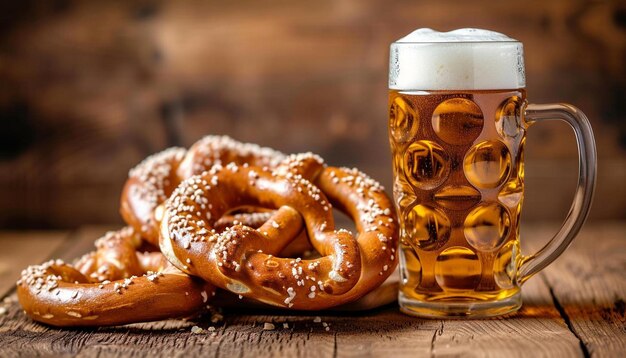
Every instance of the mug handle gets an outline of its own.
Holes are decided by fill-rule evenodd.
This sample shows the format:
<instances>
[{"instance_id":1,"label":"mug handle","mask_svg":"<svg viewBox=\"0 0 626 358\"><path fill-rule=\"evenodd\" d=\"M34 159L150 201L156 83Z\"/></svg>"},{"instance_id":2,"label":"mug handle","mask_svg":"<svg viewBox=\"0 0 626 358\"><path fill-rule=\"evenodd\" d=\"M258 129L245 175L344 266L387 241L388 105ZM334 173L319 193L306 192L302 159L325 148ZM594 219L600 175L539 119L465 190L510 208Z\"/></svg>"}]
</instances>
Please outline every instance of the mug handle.
<instances>
[{"instance_id":1,"label":"mug handle","mask_svg":"<svg viewBox=\"0 0 626 358\"><path fill-rule=\"evenodd\" d=\"M597 162L596 148L592 129L588 119L582 111L572 105L558 103L560 104L530 104L526 106L524 113L526 123L529 127L535 123L551 120L562 120L571 126L575 133L579 155L579 171L577 187L572 205L560 229L554 237L542 248L537 253L523 257L518 271L517 278L519 285L523 284L526 280L547 266L560 256L571 243L580 230L589 213L595 189Z\"/></svg>"}]
</instances>

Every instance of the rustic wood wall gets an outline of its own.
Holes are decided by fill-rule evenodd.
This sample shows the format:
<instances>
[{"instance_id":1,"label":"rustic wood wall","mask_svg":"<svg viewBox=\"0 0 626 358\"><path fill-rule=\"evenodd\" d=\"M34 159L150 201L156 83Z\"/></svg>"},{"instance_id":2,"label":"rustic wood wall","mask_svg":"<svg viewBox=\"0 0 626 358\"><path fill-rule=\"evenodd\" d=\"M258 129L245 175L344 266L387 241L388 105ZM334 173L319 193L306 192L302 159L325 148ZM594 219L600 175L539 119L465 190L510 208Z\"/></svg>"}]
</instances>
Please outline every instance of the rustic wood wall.
<instances>
[{"instance_id":1,"label":"rustic wood wall","mask_svg":"<svg viewBox=\"0 0 626 358\"><path fill-rule=\"evenodd\" d=\"M360 167L390 187L391 175L386 130L388 44L417 27L431 27L442 30L471 26L498 30L521 40L525 43L529 98L534 102L566 101L581 107L590 117L596 133L600 158L598 189L592 218L626 218L626 2L607 1L553 1L531 0L521 3L481 1L286 1L229 1L43 1L2 2L0 9L0 227L71 227L86 223L119 223L117 211L119 193L128 169L147 155L171 145L188 145L206 133L224 134L291 152L311 150L323 155L330 163ZM569 206L575 185L576 153L572 132L563 124L533 127L527 144L527 196L524 217L528 219L563 219Z\"/></svg>"}]
</instances>

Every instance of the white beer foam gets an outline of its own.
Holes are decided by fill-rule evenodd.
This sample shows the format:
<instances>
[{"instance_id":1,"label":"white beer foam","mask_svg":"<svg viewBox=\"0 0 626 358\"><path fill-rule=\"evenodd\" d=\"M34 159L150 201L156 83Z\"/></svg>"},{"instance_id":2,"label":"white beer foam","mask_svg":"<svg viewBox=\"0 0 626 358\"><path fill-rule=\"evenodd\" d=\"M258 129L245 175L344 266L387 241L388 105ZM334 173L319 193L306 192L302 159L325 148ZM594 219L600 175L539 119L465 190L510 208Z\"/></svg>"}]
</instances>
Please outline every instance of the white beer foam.
<instances>
[{"instance_id":1,"label":"white beer foam","mask_svg":"<svg viewBox=\"0 0 626 358\"><path fill-rule=\"evenodd\" d=\"M464 28L446 32L441 32L428 28L421 28L416 30L395 42L479 42L491 42L495 41L514 42L518 41L504 34L488 30L471 28Z\"/></svg>"},{"instance_id":2,"label":"white beer foam","mask_svg":"<svg viewBox=\"0 0 626 358\"><path fill-rule=\"evenodd\" d=\"M389 79L389 88L396 90L470 90L513 89L525 87L525 76L522 43L503 34L487 30L466 28L447 32L440 32L424 28L415 31L395 42L391 45Z\"/></svg>"}]
</instances>

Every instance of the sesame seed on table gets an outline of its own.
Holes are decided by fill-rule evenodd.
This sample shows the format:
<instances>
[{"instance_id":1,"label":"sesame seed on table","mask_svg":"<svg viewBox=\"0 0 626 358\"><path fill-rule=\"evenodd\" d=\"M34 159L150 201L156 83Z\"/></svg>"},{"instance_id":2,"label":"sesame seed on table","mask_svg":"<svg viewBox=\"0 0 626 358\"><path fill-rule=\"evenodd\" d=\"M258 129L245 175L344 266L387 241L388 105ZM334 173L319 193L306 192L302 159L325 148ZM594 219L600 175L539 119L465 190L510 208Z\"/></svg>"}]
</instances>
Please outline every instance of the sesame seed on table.
<instances>
[{"instance_id":1,"label":"sesame seed on table","mask_svg":"<svg viewBox=\"0 0 626 358\"><path fill-rule=\"evenodd\" d=\"M626 349L625 321L626 279L623 270L626 260L623 234L626 230L624 222L589 223L569 250L553 265L527 282L523 288L524 307L511 317L482 320L430 320L411 317L399 313L395 304L368 311L355 312L326 310L308 312L258 308L240 308L248 301L218 294L231 305L196 319L167 321L92 329L57 329L33 322L22 313L16 300L14 283L24 267L56 257L69 262L93 249L93 238L107 230L101 227L87 227L71 232L0 232L0 357L47 355L112 356L249 356L253 357L286 356L328 357L333 356L412 356L463 355L471 352L477 356L524 356L529 349L547 356L621 356ZM557 229L556 225L528 223L521 232L524 252L535 250ZM205 293L202 298L210 304L212 299Z\"/></svg>"}]
</instances>

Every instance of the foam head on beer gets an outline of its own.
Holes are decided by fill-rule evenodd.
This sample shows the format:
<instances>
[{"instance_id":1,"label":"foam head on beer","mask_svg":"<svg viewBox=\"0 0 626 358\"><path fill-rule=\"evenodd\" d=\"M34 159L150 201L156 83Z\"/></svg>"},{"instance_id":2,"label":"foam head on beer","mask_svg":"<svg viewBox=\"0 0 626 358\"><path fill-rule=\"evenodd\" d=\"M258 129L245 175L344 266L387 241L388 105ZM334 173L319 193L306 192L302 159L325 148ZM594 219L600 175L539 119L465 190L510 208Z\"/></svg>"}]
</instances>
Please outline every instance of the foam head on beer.
<instances>
[{"instance_id":1,"label":"foam head on beer","mask_svg":"<svg viewBox=\"0 0 626 358\"><path fill-rule=\"evenodd\" d=\"M480 90L513 89L525 87L525 76L522 43L501 33L479 29L467 28L446 32L440 32L423 27L392 43L390 51L390 64L389 89L407 91L432 90Z\"/></svg>"}]
</instances>

